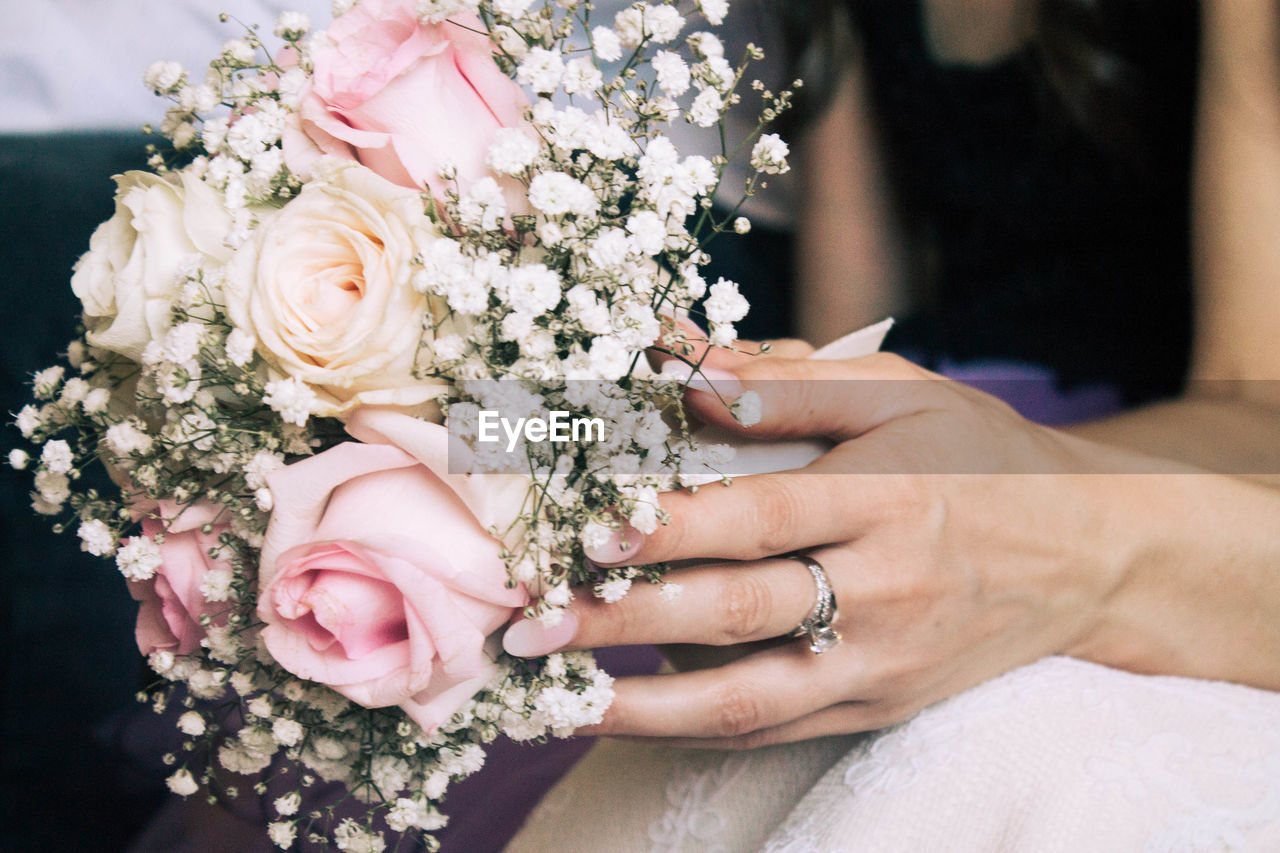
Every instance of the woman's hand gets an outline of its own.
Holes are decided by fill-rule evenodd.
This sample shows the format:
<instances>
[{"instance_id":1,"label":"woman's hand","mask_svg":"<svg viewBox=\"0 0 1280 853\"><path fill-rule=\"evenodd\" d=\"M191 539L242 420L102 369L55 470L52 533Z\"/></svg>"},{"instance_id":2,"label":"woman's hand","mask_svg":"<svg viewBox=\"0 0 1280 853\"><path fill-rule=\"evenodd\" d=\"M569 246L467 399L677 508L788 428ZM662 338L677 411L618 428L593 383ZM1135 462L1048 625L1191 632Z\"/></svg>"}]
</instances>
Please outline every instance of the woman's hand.
<instances>
[{"instance_id":1,"label":"woman's hand","mask_svg":"<svg viewBox=\"0 0 1280 853\"><path fill-rule=\"evenodd\" d=\"M645 643L738 646L724 665L676 674L619 679L615 703L594 733L683 739L688 746L743 747L879 728L899 721L927 705L1022 664L1097 642L1109 596L1121 587L1130 556L1097 481L1078 474L1104 463L1110 451L1027 422L997 399L884 354L840 362L722 356L706 373L724 397L750 389L762 397L763 421L749 428L738 426L716 394L690 391L687 402L703 419L758 439L825 436L835 447L806 469L739 478L730 486L662 496L671 521L646 538L628 529L629 549L616 543L591 556L607 565L710 560L668 575L683 591L670 602L652 585L638 584L617 604L580 596L562 626L541 635L537 623L522 623L508 632L508 650L529 655L546 653L572 634L571 649ZM841 644L816 656L802 639L784 639L815 605L815 583L802 563L776 554L807 552L825 568L838 602Z\"/></svg>"}]
</instances>

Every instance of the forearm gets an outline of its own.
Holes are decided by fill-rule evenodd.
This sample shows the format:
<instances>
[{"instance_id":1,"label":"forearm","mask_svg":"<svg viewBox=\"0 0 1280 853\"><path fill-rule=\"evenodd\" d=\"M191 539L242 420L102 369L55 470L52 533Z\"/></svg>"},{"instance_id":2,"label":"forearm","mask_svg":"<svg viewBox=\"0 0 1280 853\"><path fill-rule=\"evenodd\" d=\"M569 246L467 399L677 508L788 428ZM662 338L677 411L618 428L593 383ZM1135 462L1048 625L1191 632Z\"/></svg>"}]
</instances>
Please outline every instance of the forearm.
<instances>
[{"instance_id":1,"label":"forearm","mask_svg":"<svg viewBox=\"0 0 1280 853\"><path fill-rule=\"evenodd\" d=\"M1211 474L1096 475L1084 479L1085 498L1108 508L1107 521L1097 538L1099 562L1114 571L1115 582L1099 611L1096 627L1069 654L1131 671L1227 680L1269 689L1280 689L1280 522L1280 493L1235 479Z\"/></svg>"},{"instance_id":2,"label":"forearm","mask_svg":"<svg viewBox=\"0 0 1280 853\"><path fill-rule=\"evenodd\" d=\"M1263 395L1238 394L1233 396L1187 396L1181 399L1157 404L1108 419L1073 426L1066 429L1067 433L1096 442L1135 451L1149 456L1175 460L1211 472L1236 476L1280 490L1280 409L1260 399ZM1226 389L1226 383L1214 383L1218 392ZM1279 381L1258 384L1280 387Z\"/></svg>"}]
</instances>

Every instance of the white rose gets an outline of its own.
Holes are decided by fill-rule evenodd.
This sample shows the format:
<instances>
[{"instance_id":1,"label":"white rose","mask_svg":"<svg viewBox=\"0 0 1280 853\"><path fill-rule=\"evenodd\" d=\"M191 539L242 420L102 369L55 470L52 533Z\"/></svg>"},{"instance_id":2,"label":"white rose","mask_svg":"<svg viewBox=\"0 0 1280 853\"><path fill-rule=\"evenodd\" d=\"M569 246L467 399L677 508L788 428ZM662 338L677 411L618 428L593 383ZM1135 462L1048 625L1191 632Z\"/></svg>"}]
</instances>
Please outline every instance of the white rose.
<instances>
[{"instance_id":1,"label":"white rose","mask_svg":"<svg viewBox=\"0 0 1280 853\"><path fill-rule=\"evenodd\" d=\"M321 399L316 414L336 417L359 405L384 405L415 409L420 416L433 414L431 401L445 389L445 382L414 378L412 371L430 301L411 286L412 260L422 244L438 236L418 192L394 185L357 163L334 167L324 178L314 181L255 232L254 238L239 249L227 268L226 307L233 324L255 336L258 351L276 371L310 385Z\"/></svg>"},{"instance_id":2,"label":"white rose","mask_svg":"<svg viewBox=\"0 0 1280 853\"><path fill-rule=\"evenodd\" d=\"M180 290L178 271L193 254L224 262L232 255L223 242L232 225L219 192L188 173L180 173L164 178L147 172L133 171L114 177L117 184L115 216L98 227L90 239L90 250L77 261L71 287L83 304L89 344L138 360L149 341L161 338L171 323L171 306Z\"/></svg>"}]
</instances>

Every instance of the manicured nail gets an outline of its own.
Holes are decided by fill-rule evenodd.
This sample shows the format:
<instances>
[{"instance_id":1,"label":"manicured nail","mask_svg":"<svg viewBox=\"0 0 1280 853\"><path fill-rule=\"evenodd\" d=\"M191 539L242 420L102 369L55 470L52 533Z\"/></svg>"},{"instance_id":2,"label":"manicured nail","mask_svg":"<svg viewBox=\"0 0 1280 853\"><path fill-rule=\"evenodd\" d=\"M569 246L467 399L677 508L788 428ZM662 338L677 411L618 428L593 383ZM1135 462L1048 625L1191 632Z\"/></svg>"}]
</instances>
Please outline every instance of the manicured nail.
<instances>
[{"instance_id":1,"label":"manicured nail","mask_svg":"<svg viewBox=\"0 0 1280 853\"><path fill-rule=\"evenodd\" d=\"M644 535L625 523L621 529L612 529L603 543L589 545L584 543L584 551L589 560L600 565L610 565L626 562L645 541Z\"/></svg>"},{"instance_id":2,"label":"manicured nail","mask_svg":"<svg viewBox=\"0 0 1280 853\"><path fill-rule=\"evenodd\" d=\"M707 338L708 334L701 326L688 315L687 311L681 311L676 318L677 325L681 327L687 335L703 339Z\"/></svg>"},{"instance_id":3,"label":"manicured nail","mask_svg":"<svg viewBox=\"0 0 1280 853\"><path fill-rule=\"evenodd\" d=\"M570 611L565 611L561 621L553 627L546 627L538 619L523 619L509 626L503 638L503 646L507 653L519 657L536 657L550 654L562 648L572 640L577 631L579 621L577 616Z\"/></svg>"},{"instance_id":4,"label":"manicured nail","mask_svg":"<svg viewBox=\"0 0 1280 853\"><path fill-rule=\"evenodd\" d=\"M706 392L717 394L728 402L742 395L743 388L739 379L730 371L705 365L697 369L696 375L693 366L677 359L672 359L662 363L660 372L663 376L678 381L685 381L689 390Z\"/></svg>"}]
</instances>

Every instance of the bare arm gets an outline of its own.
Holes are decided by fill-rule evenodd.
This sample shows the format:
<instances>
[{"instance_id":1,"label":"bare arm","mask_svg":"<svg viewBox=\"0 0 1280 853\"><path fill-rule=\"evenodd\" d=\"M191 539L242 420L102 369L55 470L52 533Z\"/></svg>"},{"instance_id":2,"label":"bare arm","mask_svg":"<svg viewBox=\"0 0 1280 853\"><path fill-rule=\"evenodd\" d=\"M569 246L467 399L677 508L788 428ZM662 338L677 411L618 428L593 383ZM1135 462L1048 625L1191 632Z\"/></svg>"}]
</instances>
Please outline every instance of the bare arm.
<instances>
[{"instance_id":1,"label":"bare arm","mask_svg":"<svg viewBox=\"0 0 1280 853\"><path fill-rule=\"evenodd\" d=\"M801 205L796 224L799 287L795 304L799 336L820 345L902 309L905 298L898 253L891 229L880 162L869 117L860 58L853 58L829 108L797 145Z\"/></svg>"},{"instance_id":2,"label":"bare arm","mask_svg":"<svg viewBox=\"0 0 1280 853\"><path fill-rule=\"evenodd\" d=\"M1194 211L1197 307L1192 381L1182 399L1071 430L1081 436L1280 486L1280 417L1280 10L1268 0L1211 0L1205 4L1200 103L1197 132Z\"/></svg>"}]
</instances>

